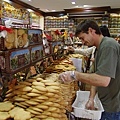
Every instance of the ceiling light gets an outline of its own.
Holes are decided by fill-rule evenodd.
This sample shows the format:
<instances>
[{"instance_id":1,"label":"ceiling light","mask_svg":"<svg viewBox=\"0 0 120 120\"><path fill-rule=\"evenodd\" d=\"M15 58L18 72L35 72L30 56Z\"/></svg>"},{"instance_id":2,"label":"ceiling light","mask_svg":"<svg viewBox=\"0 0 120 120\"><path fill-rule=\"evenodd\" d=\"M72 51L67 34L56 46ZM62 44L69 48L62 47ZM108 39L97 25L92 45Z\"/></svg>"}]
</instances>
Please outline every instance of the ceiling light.
<instances>
[{"instance_id":1,"label":"ceiling light","mask_svg":"<svg viewBox=\"0 0 120 120\"><path fill-rule=\"evenodd\" d=\"M57 10L52 10L50 11L55 12Z\"/></svg>"},{"instance_id":2,"label":"ceiling light","mask_svg":"<svg viewBox=\"0 0 120 120\"><path fill-rule=\"evenodd\" d=\"M32 0L27 0L30 1Z\"/></svg>"},{"instance_id":3,"label":"ceiling light","mask_svg":"<svg viewBox=\"0 0 120 120\"><path fill-rule=\"evenodd\" d=\"M91 5L83 5L83 7L89 7Z\"/></svg>"},{"instance_id":4,"label":"ceiling light","mask_svg":"<svg viewBox=\"0 0 120 120\"><path fill-rule=\"evenodd\" d=\"M46 9L44 10L48 11L50 10Z\"/></svg>"},{"instance_id":5,"label":"ceiling light","mask_svg":"<svg viewBox=\"0 0 120 120\"><path fill-rule=\"evenodd\" d=\"M75 2L70 2L73 4L75 4Z\"/></svg>"},{"instance_id":6,"label":"ceiling light","mask_svg":"<svg viewBox=\"0 0 120 120\"><path fill-rule=\"evenodd\" d=\"M80 6L75 6L77 8Z\"/></svg>"}]
</instances>

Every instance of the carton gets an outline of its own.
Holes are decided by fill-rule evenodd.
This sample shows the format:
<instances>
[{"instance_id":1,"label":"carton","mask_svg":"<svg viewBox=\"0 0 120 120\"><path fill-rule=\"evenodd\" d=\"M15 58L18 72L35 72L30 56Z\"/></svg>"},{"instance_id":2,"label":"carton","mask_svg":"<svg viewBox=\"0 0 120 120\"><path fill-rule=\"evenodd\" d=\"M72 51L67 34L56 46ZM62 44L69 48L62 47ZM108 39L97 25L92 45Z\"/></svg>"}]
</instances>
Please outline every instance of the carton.
<instances>
[{"instance_id":1,"label":"carton","mask_svg":"<svg viewBox=\"0 0 120 120\"><path fill-rule=\"evenodd\" d=\"M87 91L77 91L77 95L75 100L73 104L72 105L73 109L73 113L75 116L76 117L81 118L85 118L94 120L98 120L101 119L101 115L104 110L102 105L97 95L96 95L94 100L95 106L96 109L97 107L97 110L89 110L85 109L85 105L87 102L89 98L89 93L91 92Z\"/></svg>"}]
</instances>

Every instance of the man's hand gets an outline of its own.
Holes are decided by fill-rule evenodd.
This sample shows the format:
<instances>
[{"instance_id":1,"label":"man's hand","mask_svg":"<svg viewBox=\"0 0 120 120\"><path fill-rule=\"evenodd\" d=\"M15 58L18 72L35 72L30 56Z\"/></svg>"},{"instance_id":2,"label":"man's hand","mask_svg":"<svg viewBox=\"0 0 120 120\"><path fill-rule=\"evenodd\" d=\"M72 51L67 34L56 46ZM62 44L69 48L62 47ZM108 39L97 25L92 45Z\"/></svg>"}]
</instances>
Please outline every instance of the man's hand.
<instances>
[{"instance_id":1,"label":"man's hand","mask_svg":"<svg viewBox=\"0 0 120 120\"><path fill-rule=\"evenodd\" d=\"M95 110L94 103L94 99L90 98L89 99L86 104L85 107L86 109L91 110Z\"/></svg>"},{"instance_id":2,"label":"man's hand","mask_svg":"<svg viewBox=\"0 0 120 120\"><path fill-rule=\"evenodd\" d=\"M62 83L69 83L76 80L74 75L75 75L74 71L67 71L65 72L64 72L59 75L59 79L60 79Z\"/></svg>"}]
</instances>

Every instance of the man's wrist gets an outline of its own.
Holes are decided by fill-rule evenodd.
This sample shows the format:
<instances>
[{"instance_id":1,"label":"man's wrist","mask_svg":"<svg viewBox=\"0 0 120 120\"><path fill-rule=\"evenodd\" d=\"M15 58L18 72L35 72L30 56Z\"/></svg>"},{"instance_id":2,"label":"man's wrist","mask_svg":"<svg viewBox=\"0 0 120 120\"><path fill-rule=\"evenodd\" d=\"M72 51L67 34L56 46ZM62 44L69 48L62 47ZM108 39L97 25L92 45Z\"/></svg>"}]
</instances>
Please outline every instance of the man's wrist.
<instances>
[{"instance_id":1,"label":"man's wrist","mask_svg":"<svg viewBox=\"0 0 120 120\"><path fill-rule=\"evenodd\" d=\"M75 71L71 71L71 74L70 75L72 79L77 80L75 73Z\"/></svg>"},{"instance_id":2,"label":"man's wrist","mask_svg":"<svg viewBox=\"0 0 120 120\"><path fill-rule=\"evenodd\" d=\"M91 98L90 96L89 101L94 101L94 98Z\"/></svg>"}]
</instances>

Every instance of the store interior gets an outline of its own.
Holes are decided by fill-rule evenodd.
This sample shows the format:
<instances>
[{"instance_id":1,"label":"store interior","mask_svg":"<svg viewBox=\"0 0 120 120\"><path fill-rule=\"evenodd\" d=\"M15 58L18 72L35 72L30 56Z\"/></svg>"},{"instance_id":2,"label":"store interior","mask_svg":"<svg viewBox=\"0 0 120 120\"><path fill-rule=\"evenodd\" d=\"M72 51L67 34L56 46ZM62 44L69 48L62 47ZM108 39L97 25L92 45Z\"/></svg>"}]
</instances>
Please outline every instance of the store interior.
<instances>
[{"instance_id":1,"label":"store interior","mask_svg":"<svg viewBox=\"0 0 120 120\"><path fill-rule=\"evenodd\" d=\"M75 70L86 73L89 68L88 63L90 58L81 54L75 54L71 53L65 49L69 46L72 46L76 48L83 47L81 40L75 37L75 33L76 27L80 22L86 19L92 19L96 21L100 27L106 25L109 29L111 37L115 38L120 43L120 4L119 0L109 0L109 2L104 0L99 1L95 0L90 1L86 0L83 1L77 0L72 1L68 0L5 0L1 0L0 5L0 107L0 120L82 120L80 116L75 112L81 109L76 107L75 101L77 94L79 90L84 91L89 91L91 86L75 81L69 84L64 84L60 82L58 77L60 73L67 71ZM93 116L87 114L82 117L85 119L92 119ZM98 110L101 115L102 107ZM74 2L73 4L70 2Z\"/></svg>"}]
</instances>

